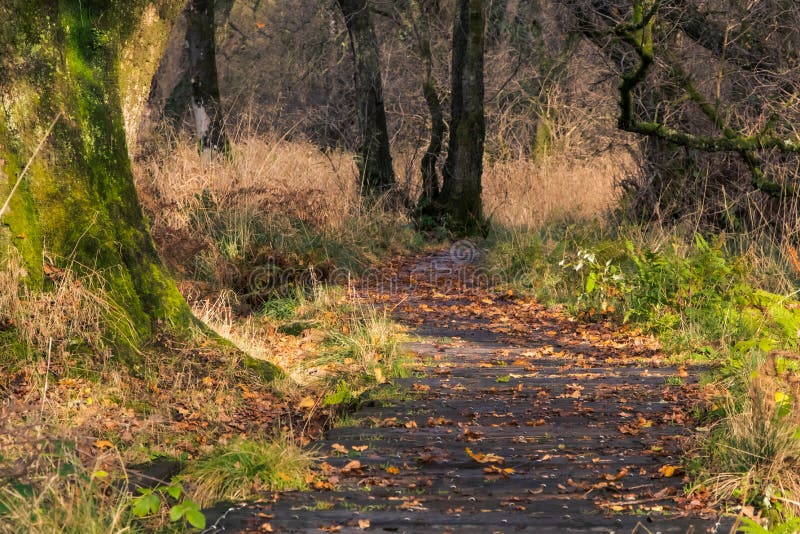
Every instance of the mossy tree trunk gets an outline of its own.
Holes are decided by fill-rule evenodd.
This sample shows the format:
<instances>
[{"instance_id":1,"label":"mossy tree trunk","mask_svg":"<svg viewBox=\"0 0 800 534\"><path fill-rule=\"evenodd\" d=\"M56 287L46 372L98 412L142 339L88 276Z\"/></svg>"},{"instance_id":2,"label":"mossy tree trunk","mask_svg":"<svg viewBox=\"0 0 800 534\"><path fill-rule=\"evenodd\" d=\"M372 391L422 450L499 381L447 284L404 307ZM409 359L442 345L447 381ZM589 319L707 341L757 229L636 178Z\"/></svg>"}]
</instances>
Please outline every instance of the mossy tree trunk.
<instances>
[{"instance_id":1,"label":"mossy tree trunk","mask_svg":"<svg viewBox=\"0 0 800 534\"><path fill-rule=\"evenodd\" d=\"M355 69L355 94L360 136L359 167L362 183L362 189L366 195L371 196L389 191L395 186L395 178L390 150L386 116L383 99L380 52L371 19L368 0L337 0L348 30Z\"/></svg>"},{"instance_id":2,"label":"mossy tree trunk","mask_svg":"<svg viewBox=\"0 0 800 534\"><path fill-rule=\"evenodd\" d=\"M191 107L195 123L195 131L200 149L213 148L222 151L227 143L223 133L223 122L216 64L216 47L214 5L214 0L190 0L186 9L187 28L186 39L188 50L189 67L188 71L192 90Z\"/></svg>"},{"instance_id":3,"label":"mossy tree trunk","mask_svg":"<svg viewBox=\"0 0 800 534\"><path fill-rule=\"evenodd\" d=\"M46 288L48 283L43 271L43 256L74 268L98 271L105 280L107 293L130 320L136 335L133 343L145 342L164 326L180 330L191 325L191 311L158 257L137 198L129 158L126 131L133 133L171 24L183 6L182 0L4 0L0 5L0 189L0 200L5 198L54 116L63 114L0 222L0 260L17 249L24 261L30 285Z\"/></svg>"},{"instance_id":4,"label":"mossy tree trunk","mask_svg":"<svg viewBox=\"0 0 800 534\"><path fill-rule=\"evenodd\" d=\"M459 0L453 35L453 53L451 77L452 92L450 134L448 157L443 171L444 181L441 196L441 204L449 225L458 233L471 233L482 230L485 224L481 199L485 126L484 103L484 68L485 14L483 0Z\"/></svg>"}]
</instances>

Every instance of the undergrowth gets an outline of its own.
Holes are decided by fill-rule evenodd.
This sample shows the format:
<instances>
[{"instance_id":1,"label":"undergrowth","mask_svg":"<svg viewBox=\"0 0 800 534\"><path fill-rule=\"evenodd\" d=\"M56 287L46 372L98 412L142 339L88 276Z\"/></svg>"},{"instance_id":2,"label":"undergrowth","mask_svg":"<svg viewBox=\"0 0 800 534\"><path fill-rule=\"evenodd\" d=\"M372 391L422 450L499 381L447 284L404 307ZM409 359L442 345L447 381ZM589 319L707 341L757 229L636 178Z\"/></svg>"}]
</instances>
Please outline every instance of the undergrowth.
<instances>
[{"instance_id":1,"label":"undergrowth","mask_svg":"<svg viewBox=\"0 0 800 534\"><path fill-rule=\"evenodd\" d=\"M763 524L782 525L800 513L800 358L797 351L800 334L800 303L794 297L797 271L791 259L798 254L791 244L776 245L719 236L705 237L697 233L688 239L676 232L630 226L579 226L565 223L542 230L496 229L490 237L486 266L495 277L548 303L567 306L576 316L628 324L659 336L666 351L679 357L711 365L716 394L706 413L708 431L699 435L693 461L696 491L709 488L718 500L738 506L741 514L761 518Z\"/></svg>"},{"instance_id":2,"label":"undergrowth","mask_svg":"<svg viewBox=\"0 0 800 534\"><path fill-rule=\"evenodd\" d=\"M384 310L369 304L351 286L351 281L388 256L420 247L420 238L405 215L390 210L380 202L364 203L354 186L357 177L349 155L325 153L311 146L252 139L235 144L230 155L202 155L181 142L138 171L140 193L150 214L154 236L197 317L226 341L199 331L189 340L160 335L129 358L115 351L117 338L136 335L105 291L104 274L61 258L44 263L45 286L33 288L12 252L0 267L0 391L5 402L0 407L0 532L137 532L203 528L202 507L224 500L246 499L269 490L301 489L312 483L310 441L373 388L407 372L408 362L398 343L403 334ZM161 457L179 460L181 472L156 487L133 489L125 467Z\"/></svg>"}]
</instances>

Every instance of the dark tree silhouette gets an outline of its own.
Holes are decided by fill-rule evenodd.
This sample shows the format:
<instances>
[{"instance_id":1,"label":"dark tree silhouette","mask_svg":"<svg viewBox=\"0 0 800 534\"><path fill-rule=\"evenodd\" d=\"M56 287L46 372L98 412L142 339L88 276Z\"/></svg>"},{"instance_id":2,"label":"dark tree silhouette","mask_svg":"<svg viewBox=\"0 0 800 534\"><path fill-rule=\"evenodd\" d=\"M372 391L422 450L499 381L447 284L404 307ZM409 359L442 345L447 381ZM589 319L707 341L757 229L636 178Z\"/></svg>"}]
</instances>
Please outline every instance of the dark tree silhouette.
<instances>
[{"instance_id":1,"label":"dark tree silhouette","mask_svg":"<svg viewBox=\"0 0 800 534\"><path fill-rule=\"evenodd\" d=\"M370 9L367 0L337 0L348 31L355 70L355 85L356 105L359 124L360 144L358 164L364 193L370 196L387 192L395 186L395 178L390 150L386 116L383 99L380 52L371 19Z\"/></svg>"},{"instance_id":2,"label":"dark tree silhouette","mask_svg":"<svg viewBox=\"0 0 800 534\"><path fill-rule=\"evenodd\" d=\"M484 222L481 196L485 131L484 100L484 72L485 14L483 0L459 0L454 24L451 75L451 114L448 156L443 169L443 184L440 200L445 216L456 231L468 233L481 230Z\"/></svg>"}]
</instances>

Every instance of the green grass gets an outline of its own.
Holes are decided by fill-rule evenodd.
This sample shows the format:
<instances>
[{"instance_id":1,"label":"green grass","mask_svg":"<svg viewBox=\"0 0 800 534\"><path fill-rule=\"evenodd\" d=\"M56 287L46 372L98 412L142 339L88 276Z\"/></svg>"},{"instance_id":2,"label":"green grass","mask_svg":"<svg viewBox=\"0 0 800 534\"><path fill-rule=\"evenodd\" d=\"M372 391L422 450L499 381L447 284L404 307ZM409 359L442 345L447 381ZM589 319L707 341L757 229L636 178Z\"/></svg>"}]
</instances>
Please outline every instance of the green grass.
<instances>
[{"instance_id":1,"label":"green grass","mask_svg":"<svg viewBox=\"0 0 800 534\"><path fill-rule=\"evenodd\" d=\"M194 499L203 506L212 504L221 500L237 501L253 497L264 491L275 491L305 489L313 458L310 453L292 442L288 437L280 437L270 440L256 440L237 438L224 445L218 447L206 456L191 463L182 475L191 488Z\"/></svg>"}]
</instances>

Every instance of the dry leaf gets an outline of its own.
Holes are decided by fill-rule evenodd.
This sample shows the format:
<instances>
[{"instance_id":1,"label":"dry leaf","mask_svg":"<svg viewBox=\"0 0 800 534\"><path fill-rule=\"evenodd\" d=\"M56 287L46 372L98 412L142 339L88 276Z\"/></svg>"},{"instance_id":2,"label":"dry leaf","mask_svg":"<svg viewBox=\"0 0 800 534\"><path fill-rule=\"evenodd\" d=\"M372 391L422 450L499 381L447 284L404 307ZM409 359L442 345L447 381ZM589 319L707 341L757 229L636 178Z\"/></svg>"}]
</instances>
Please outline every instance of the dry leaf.
<instances>
[{"instance_id":1,"label":"dry leaf","mask_svg":"<svg viewBox=\"0 0 800 534\"><path fill-rule=\"evenodd\" d=\"M381 368L380 367L376 367L373 369L373 373L378 384L382 384L386 382L386 379Z\"/></svg>"},{"instance_id":2,"label":"dry leaf","mask_svg":"<svg viewBox=\"0 0 800 534\"><path fill-rule=\"evenodd\" d=\"M316 403L314 399L309 396L303 397L298 405L299 410L300 409L310 409L314 407Z\"/></svg>"},{"instance_id":3,"label":"dry leaf","mask_svg":"<svg viewBox=\"0 0 800 534\"><path fill-rule=\"evenodd\" d=\"M667 478L675 476L679 473L680 467L673 465L667 464L661 466L658 471L663 477Z\"/></svg>"},{"instance_id":4,"label":"dry leaf","mask_svg":"<svg viewBox=\"0 0 800 534\"><path fill-rule=\"evenodd\" d=\"M342 473L351 473L360 470L362 466L361 462L357 460L353 460L344 466L341 470Z\"/></svg>"},{"instance_id":5,"label":"dry leaf","mask_svg":"<svg viewBox=\"0 0 800 534\"><path fill-rule=\"evenodd\" d=\"M466 452L471 458L479 463L504 463L505 459L502 457L493 453L474 453L468 446L465 449Z\"/></svg>"}]
</instances>

